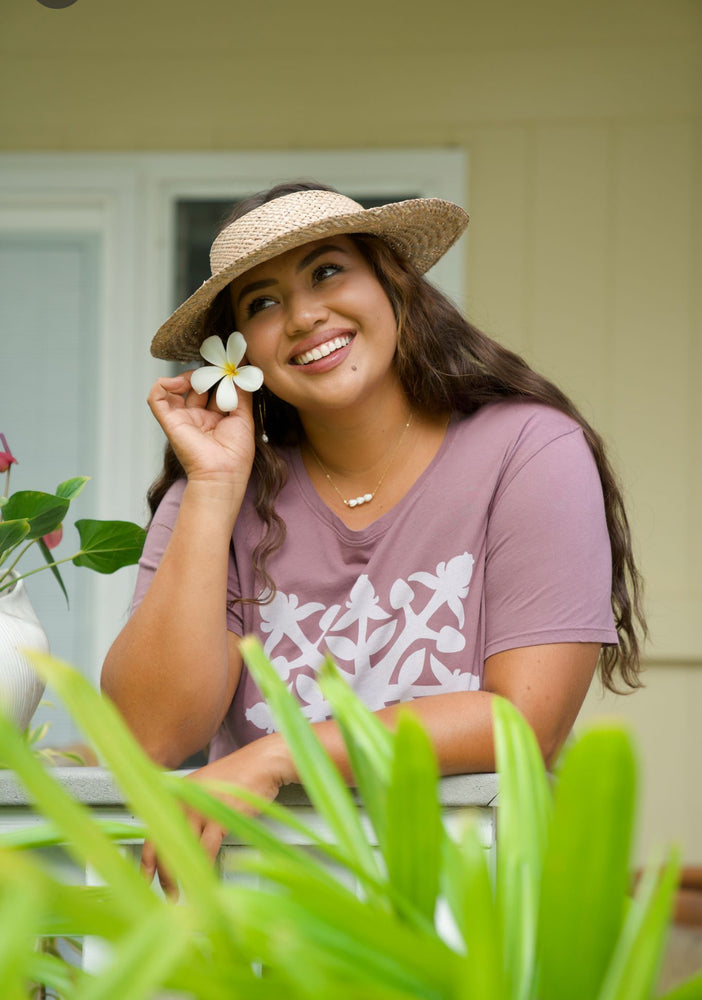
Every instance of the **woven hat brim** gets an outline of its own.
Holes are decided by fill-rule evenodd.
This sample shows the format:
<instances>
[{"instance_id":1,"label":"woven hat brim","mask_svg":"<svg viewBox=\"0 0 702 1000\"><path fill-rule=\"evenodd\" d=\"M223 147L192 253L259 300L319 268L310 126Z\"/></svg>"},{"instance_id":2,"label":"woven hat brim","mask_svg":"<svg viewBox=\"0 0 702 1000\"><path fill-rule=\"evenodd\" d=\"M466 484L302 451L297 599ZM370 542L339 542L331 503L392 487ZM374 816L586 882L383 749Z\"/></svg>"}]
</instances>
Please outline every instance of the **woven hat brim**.
<instances>
[{"instance_id":1,"label":"woven hat brim","mask_svg":"<svg viewBox=\"0 0 702 1000\"><path fill-rule=\"evenodd\" d=\"M355 233L368 233L382 238L402 257L411 262L420 273L428 271L458 239L468 224L468 216L460 206L437 198L409 200L333 216L292 228L248 252L207 280L174 312L158 330L151 343L151 353L156 358L186 362L199 360L199 348L205 334L204 326L208 310L215 298L230 282L255 266L291 249L327 236Z\"/></svg>"}]
</instances>

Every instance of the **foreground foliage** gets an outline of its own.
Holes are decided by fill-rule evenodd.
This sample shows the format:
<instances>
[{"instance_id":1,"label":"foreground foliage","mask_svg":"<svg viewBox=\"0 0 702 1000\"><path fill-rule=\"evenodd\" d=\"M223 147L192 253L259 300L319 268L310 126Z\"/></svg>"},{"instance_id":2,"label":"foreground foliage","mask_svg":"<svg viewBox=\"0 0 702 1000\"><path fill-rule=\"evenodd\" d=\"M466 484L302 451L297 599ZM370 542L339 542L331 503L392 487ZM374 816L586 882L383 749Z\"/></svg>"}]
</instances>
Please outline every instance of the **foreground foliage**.
<instances>
[{"instance_id":1,"label":"foreground foliage","mask_svg":"<svg viewBox=\"0 0 702 1000\"><path fill-rule=\"evenodd\" d=\"M130 806L182 887L184 899L176 906L154 893L111 839L127 832L101 824L61 789L8 722L0 717L0 752L30 792L47 821L43 827L5 835L0 842L0 978L3 1000L26 1000L33 984L42 984L66 1000L138 1000L165 995L206 1000L326 998L377 1000L637 1000L652 997L677 882L678 864L674 855L648 869L633 899L628 895L636 777L631 741L621 729L610 725L587 732L568 750L552 793L532 732L508 701L495 700L495 724L500 779L499 846L494 877L474 826L468 820L459 840L443 828L437 792L437 767L428 737L410 710L400 715L396 732L390 735L353 695L329 662L322 669L320 683L342 729L377 850L362 825L356 804L288 690L253 640L244 640L245 658L292 749L306 792L332 835L328 844L280 805L252 801L265 816L302 834L315 852L283 842L266 822L233 811L200 786L159 771L138 748L116 711L68 666L45 656L36 662L114 774ZM185 803L219 820L254 850L240 852L238 881L222 882L207 861L181 812ZM73 968L57 955L38 951L36 939L85 935L108 945L104 967L96 974ZM80 865L90 865L105 885L99 888L61 884L27 848L62 842ZM667 995L666 1000L702 999L702 975Z\"/></svg>"}]
</instances>

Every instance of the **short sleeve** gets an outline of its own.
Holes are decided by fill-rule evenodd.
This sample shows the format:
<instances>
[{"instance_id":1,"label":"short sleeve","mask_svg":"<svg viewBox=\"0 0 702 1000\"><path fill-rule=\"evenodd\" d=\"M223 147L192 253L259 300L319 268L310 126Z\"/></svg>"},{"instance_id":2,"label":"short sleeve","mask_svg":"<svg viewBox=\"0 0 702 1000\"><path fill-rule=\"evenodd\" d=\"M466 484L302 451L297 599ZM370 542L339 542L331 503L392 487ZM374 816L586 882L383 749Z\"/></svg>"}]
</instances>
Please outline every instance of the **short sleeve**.
<instances>
[{"instance_id":1,"label":"short sleeve","mask_svg":"<svg viewBox=\"0 0 702 1000\"><path fill-rule=\"evenodd\" d=\"M494 496L488 523L484 595L486 631L485 657L515 647L561 642L599 642L616 645L617 637L611 605L611 553L601 485L595 462L581 429L576 426L524 457L517 451L509 463Z\"/></svg>"},{"instance_id":2,"label":"short sleeve","mask_svg":"<svg viewBox=\"0 0 702 1000\"><path fill-rule=\"evenodd\" d=\"M169 489L159 505L149 526L143 551L139 562L137 578L131 609L132 614L141 602L157 570L168 544L176 522L186 482L182 479L175 482ZM230 545L227 599L227 629L238 635L243 635L243 622L239 603L235 603L235 597L239 592L237 572L232 548Z\"/></svg>"}]
</instances>

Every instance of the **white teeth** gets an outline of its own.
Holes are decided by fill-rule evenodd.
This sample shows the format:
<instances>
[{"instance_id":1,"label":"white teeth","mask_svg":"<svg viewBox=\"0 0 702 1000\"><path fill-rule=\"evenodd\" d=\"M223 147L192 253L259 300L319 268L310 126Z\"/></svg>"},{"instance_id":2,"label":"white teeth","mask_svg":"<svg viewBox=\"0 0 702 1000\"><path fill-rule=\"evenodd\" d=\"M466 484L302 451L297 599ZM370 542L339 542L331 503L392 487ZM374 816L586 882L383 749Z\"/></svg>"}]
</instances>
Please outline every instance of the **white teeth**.
<instances>
[{"instance_id":1,"label":"white teeth","mask_svg":"<svg viewBox=\"0 0 702 1000\"><path fill-rule=\"evenodd\" d=\"M318 346L300 355L296 356L293 360L294 364L303 366L327 356L335 351L340 349L347 345L353 339L349 336L340 336Z\"/></svg>"}]
</instances>

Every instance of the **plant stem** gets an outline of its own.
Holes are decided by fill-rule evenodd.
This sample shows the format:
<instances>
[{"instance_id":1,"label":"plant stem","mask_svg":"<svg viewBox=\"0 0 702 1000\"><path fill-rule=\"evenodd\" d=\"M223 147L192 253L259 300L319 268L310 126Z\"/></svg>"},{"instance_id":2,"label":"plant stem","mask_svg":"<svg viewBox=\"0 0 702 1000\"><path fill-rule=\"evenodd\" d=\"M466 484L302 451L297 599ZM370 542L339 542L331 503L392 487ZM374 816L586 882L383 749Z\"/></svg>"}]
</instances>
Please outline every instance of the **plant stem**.
<instances>
[{"instance_id":1,"label":"plant stem","mask_svg":"<svg viewBox=\"0 0 702 1000\"><path fill-rule=\"evenodd\" d=\"M5 590L12 586L16 580L21 580L42 571L59 565L63 563L69 562L81 555L84 550L80 550L71 556L49 563L17 576L9 582L4 584L0 583L0 594Z\"/></svg>"},{"instance_id":2,"label":"plant stem","mask_svg":"<svg viewBox=\"0 0 702 1000\"><path fill-rule=\"evenodd\" d=\"M18 555L14 562L9 566L6 572L11 573L14 569L17 564L24 554L38 539L31 539Z\"/></svg>"}]
</instances>

